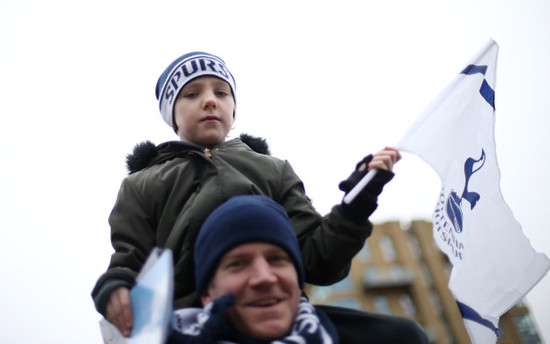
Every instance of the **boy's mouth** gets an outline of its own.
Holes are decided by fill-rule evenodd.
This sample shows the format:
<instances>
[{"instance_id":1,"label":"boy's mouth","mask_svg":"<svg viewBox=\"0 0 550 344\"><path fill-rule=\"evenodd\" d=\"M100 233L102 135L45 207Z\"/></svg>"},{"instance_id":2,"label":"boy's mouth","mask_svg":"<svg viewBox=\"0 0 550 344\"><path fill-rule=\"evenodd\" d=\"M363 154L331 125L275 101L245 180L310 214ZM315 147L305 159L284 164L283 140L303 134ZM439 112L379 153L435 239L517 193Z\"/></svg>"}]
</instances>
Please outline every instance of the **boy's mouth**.
<instances>
[{"instance_id":1,"label":"boy's mouth","mask_svg":"<svg viewBox=\"0 0 550 344\"><path fill-rule=\"evenodd\" d=\"M203 119L201 120L204 121L220 121L218 120L220 119L215 116L208 116Z\"/></svg>"}]
</instances>

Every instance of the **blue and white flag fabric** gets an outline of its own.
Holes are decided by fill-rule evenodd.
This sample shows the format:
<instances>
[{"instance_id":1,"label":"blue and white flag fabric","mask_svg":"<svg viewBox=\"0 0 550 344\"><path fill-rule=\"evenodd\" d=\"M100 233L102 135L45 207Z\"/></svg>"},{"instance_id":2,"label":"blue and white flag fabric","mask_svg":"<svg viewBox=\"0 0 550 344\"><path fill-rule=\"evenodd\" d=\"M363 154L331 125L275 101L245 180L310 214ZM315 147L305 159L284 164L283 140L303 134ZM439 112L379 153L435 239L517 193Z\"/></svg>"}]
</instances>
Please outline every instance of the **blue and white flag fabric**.
<instances>
[{"instance_id":1,"label":"blue and white flag fabric","mask_svg":"<svg viewBox=\"0 0 550 344\"><path fill-rule=\"evenodd\" d=\"M151 252L136 279L136 283L130 291L130 295L134 320L130 337L124 337L114 325L105 319L100 319L100 327L104 344L164 344L169 336L173 308L172 304L174 283L173 276L173 264L172 251L168 249L155 248Z\"/></svg>"},{"instance_id":2,"label":"blue and white flag fabric","mask_svg":"<svg viewBox=\"0 0 550 344\"><path fill-rule=\"evenodd\" d=\"M495 83L498 46L494 40L490 41L477 53L462 71L425 110L397 145L398 149L417 155L431 166L438 174L442 182L442 187L433 216L433 236L438 246L449 258L453 266L449 283L449 287L456 299L463 316L466 327L473 343L496 343L499 317L526 295L544 276L549 270L550 262L546 255L535 252L503 198L500 188L500 172L497 162L494 137L495 109Z\"/></svg>"}]
</instances>

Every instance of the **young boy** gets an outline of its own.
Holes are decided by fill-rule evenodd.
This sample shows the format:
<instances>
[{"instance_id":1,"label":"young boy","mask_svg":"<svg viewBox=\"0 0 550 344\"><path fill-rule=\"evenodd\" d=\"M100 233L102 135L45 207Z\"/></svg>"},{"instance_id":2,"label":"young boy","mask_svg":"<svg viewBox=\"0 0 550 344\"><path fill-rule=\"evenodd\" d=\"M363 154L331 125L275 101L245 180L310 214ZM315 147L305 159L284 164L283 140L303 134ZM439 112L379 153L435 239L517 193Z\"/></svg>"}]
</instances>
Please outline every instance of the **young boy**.
<instances>
[{"instance_id":1,"label":"young boy","mask_svg":"<svg viewBox=\"0 0 550 344\"><path fill-rule=\"evenodd\" d=\"M130 174L122 183L116 203L109 218L112 244L115 250L108 268L95 285L92 294L97 310L120 329L123 334L129 335L133 320L128 291L153 247L169 248L173 251L175 280L174 309L201 305L194 291L193 247L200 228L206 218L216 207L234 195L259 194L269 197L284 207L292 222L301 250L307 282L320 285L328 285L339 281L349 273L351 259L361 248L373 229L368 217L377 207L376 200L383 187L393 176L392 167L400 158L398 150L387 148L363 159L349 178L339 185L342 190L348 192L369 169L378 168L376 176L350 204L338 204L326 217L318 214L305 194L303 185L288 162L270 156L264 140L241 135L241 139L225 140L235 118L235 81L222 59L208 53L192 52L179 57L163 72L158 81L156 91L162 117L175 131L181 140L164 143L158 146L148 143L138 145L127 161Z\"/></svg>"}]
</instances>

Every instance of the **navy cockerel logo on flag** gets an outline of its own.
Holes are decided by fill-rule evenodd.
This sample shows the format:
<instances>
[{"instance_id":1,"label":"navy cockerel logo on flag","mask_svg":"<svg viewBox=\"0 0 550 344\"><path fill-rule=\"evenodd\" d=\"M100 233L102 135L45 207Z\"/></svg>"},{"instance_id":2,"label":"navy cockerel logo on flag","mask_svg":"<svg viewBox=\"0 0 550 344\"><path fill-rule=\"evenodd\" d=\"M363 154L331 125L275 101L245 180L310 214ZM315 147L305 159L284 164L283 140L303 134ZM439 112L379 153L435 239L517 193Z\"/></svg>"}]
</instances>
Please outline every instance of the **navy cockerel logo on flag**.
<instances>
[{"instance_id":1,"label":"navy cockerel logo on flag","mask_svg":"<svg viewBox=\"0 0 550 344\"><path fill-rule=\"evenodd\" d=\"M463 229L463 222L462 201L465 200L469 202L470 206L470 210L473 210L477 202L481 198L479 193L468 190L469 181L473 174L483 167L486 157L484 150L482 150L481 157L476 160L472 158L468 158L464 164L465 185L461 197L452 189L447 201L446 206L446 212L449 219L450 219L455 231L460 234Z\"/></svg>"}]
</instances>

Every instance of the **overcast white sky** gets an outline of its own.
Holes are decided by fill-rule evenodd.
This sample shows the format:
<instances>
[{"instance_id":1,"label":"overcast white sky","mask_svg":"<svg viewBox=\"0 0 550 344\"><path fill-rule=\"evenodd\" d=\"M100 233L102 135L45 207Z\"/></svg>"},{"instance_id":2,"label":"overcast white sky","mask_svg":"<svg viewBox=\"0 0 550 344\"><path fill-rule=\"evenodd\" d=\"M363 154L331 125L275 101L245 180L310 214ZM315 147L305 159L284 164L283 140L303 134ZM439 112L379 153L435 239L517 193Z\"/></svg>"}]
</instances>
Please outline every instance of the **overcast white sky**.
<instances>
[{"instance_id":1,"label":"overcast white sky","mask_svg":"<svg viewBox=\"0 0 550 344\"><path fill-rule=\"evenodd\" d=\"M2 164L0 183L0 271L3 281L0 287L0 336L5 343L100 343L99 319L89 295L94 283L107 266L111 252L107 219L125 172L124 159L135 144L146 139L158 143L177 138L161 119L153 92L157 78L168 63L187 51L203 50L222 56L237 79L238 115L233 135L243 132L267 138L274 155L289 159L322 214L342 199L337 185L364 155L395 144L422 110L453 78L490 37L500 45L496 92L496 138L503 195L536 250L550 255L550 232L547 227L550 165L548 158L550 118L550 45L549 2L541 0L385 1L137 1L1 0L0 7L0 141ZM396 167L396 178L386 187L373 221L430 219L440 187L438 176L418 158L407 154ZM526 298L544 339L550 342L550 279L547 275Z\"/></svg>"}]
</instances>

